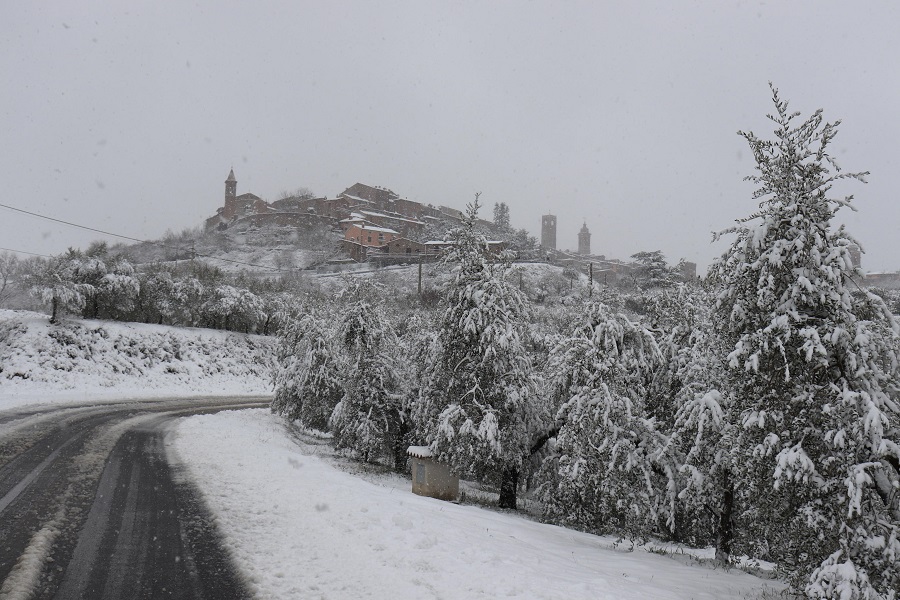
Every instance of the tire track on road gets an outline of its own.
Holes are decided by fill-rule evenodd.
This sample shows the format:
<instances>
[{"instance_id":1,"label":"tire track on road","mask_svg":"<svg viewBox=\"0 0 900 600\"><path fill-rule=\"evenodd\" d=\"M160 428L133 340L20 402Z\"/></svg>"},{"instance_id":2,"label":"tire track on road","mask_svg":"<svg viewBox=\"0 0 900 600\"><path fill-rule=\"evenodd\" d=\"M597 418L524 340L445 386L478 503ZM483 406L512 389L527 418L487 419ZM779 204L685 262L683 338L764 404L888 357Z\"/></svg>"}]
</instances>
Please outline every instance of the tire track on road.
<instances>
[{"instance_id":1,"label":"tire track on road","mask_svg":"<svg viewBox=\"0 0 900 600\"><path fill-rule=\"evenodd\" d=\"M74 414L66 409L59 410L55 424L48 426L49 414L34 412L24 418L40 419L42 426L27 428L34 435L21 443L23 449L0 468L0 579L0 600L16 597L57 598L119 598L128 597L239 598L248 597L221 545L200 497L188 482L174 483L162 442L166 424L183 415L262 406L267 402L204 400L102 405ZM155 583L171 579L177 582L177 594L174 586ZM146 573L146 577L133 578L134 572Z\"/></svg>"}]
</instances>

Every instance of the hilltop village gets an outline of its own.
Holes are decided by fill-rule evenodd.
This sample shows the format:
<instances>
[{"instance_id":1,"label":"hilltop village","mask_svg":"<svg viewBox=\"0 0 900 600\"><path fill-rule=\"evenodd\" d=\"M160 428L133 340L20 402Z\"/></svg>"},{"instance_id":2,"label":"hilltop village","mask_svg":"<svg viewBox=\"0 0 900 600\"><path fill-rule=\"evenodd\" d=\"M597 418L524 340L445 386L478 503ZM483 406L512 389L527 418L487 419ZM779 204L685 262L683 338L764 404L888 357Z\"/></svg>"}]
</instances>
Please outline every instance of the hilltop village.
<instances>
[{"instance_id":1,"label":"hilltop village","mask_svg":"<svg viewBox=\"0 0 900 600\"><path fill-rule=\"evenodd\" d=\"M354 184L332 198L289 195L269 203L253 193L237 194L237 180L232 168L225 182L224 203L211 218L206 219L204 227L208 232L251 227L287 227L315 234L330 233L349 262L370 262L382 265L435 260L447 246L443 236L447 230L459 224L464 216L462 211L450 207L427 204L403 198L390 189L358 183ZM518 231L480 218L477 225L488 238L491 249L497 252L508 247L516 251L520 259L547 262L591 273L600 281L612 284L628 276L633 268L633 263L591 253L591 235L585 223L578 234L577 253L557 249L556 215L549 214L542 217L540 245L523 230ZM682 261L679 265L683 279L690 281L696 278L696 263Z\"/></svg>"}]
</instances>

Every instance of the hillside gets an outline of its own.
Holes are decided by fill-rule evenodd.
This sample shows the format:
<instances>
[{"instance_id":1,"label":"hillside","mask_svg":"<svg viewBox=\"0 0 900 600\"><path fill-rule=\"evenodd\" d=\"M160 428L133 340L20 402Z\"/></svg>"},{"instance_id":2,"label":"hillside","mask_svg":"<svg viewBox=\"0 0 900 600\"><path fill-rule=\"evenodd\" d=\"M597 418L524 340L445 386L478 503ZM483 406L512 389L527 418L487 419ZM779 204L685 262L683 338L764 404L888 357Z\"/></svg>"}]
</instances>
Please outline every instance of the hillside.
<instances>
[{"instance_id":1,"label":"hillside","mask_svg":"<svg viewBox=\"0 0 900 600\"><path fill-rule=\"evenodd\" d=\"M46 315L24 311L0 310L0 409L32 402L80 401L107 398L121 399L192 395L260 395L270 393L270 366L275 340L267 337L204 329L189 329L131 323L70 319L58 325L50 325Z\"/></svg>"},{"instance_id":2,"label":"hillside","mask_svg":"<svg viewBox=\"0 0 900 600\"><path fill-rule=\"evenodd\" d=\"M310 231L288 227L265 226L261 227L242 225L222 231L203 232L197 229L188 229L178 234L168 234L159 241L117 246L113 249L123 253L135 264L184 261L196 256L203 261L226 272L271 272L310 268L339 254L338 250L339 234L327 231Z\"/></svg>"}]
</instances>

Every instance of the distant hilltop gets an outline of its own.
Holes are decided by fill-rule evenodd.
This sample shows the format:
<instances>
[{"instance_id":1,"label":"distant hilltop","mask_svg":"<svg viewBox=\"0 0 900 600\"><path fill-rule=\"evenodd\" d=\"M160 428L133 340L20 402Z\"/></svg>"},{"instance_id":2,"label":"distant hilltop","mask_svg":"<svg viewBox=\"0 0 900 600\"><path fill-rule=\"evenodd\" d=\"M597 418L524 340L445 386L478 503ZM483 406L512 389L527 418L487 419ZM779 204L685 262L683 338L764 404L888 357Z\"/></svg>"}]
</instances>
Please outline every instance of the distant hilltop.
<instances>
[{"instance_id":1,"label":"distant hilltop","mask_svg":"<svg viewBox=\"0 0 900 600\"><path fill-rule=\"evenodd\" d=\"M345 220L351 220L355 224L366 223L395 230L402 236L422 242L429 222L446 221L460 221L463 216L462 211L442 206L438 207L402 198L390 189L355 183L333 198L300 196L289 196L269 203L252 193L236 194L237 181L232 168L225 182L224 205L217 209L217 214L207 219L204 226L207 231L227 229L242 221L248 220L259 225L267 223L282 225L306 225L311 217L336 225ZM493 226L489 221L480 221L487 226Z\"/></svg>"},{"instance_id":2,"label":"distant hilltop","mask_svg":"<svg viewBox=\"0 0 900 600\"><path fill-rule=\"evenodd\" d=\"M205 223L205 230L209 232L242 229L246 227L289 227L302 231L324 233L340 238L340 249L348 261L361 262L397 263L417 259L435 258L445 250L444 233L464 220L463 211L445 206L436 206L402 198L392 190L357 182L332 198L302 194L288 195L269 203L253 193L237 194L237 180L232 168L225 182L224 204ZM516 250L520 258L528 258L557 264L590 274L604 282L611 283L634 277L635 263L591 254L591 235L585 223L578 233L578 253L557 249L556 216L551 214L542 216L540 245L523 230L515 231L508 226L508 207L503 203L506 226L479 219L477 223L482 231L490 237L489 250L494 253L509 247ZM696 263L683 261L678 266L682 280L689 281L696 279Z\"/></svg>"}]
</instances>

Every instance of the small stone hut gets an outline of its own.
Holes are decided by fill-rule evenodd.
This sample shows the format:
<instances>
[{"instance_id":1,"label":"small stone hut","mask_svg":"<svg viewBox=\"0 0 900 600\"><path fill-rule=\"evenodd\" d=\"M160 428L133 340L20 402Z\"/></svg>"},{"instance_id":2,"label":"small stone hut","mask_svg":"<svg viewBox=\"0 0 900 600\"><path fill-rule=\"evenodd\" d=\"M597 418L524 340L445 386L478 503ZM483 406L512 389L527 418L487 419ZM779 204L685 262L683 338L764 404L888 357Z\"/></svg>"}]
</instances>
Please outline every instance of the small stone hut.
<instances>
[{"instance_id":1,"label":"small stone hut","mask_svg":"<svg viewBox=\"0 0 900 600\"><path fill-rule=\"evenodd\" d=\"M431 450L426 446L410 446L407 451L410 458L412 474L412 492L418 495L426 496L444 500L457 500L459 493L459 477L452 473L447 465L437 462L433 457Z\"/></svg>"}]
</instances>

